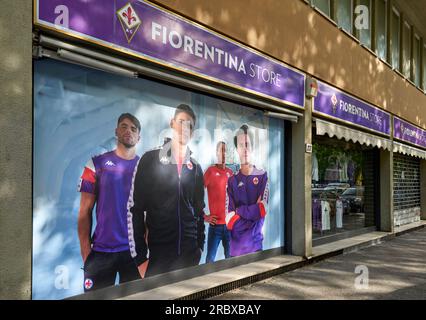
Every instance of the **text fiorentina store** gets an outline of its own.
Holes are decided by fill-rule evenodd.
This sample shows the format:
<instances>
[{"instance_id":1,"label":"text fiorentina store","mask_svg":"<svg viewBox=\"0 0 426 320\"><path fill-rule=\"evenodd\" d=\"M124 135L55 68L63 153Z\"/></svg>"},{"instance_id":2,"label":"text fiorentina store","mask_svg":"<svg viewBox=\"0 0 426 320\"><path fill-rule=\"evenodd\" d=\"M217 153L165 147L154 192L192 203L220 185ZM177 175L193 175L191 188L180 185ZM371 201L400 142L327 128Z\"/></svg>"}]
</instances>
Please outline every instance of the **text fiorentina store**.
<instances>
[{"instance_id":1,"label":"text fiorentina store","mask_svg":"<svg viewBox=\"0 0 426 320\"><path fill-rule=\"evenodd\" d=\"M210 225L202 219L217 205L209 197L203 185L203 173L218 161L218 146L225 145L225 162L228 169L226 179L233 178L232 191L223 190L230 237L230 254L220 245L215 256L219 268L244 262L244 257L251 256L257 259L282 253L285 246L286 167L288 123L302 116L305 103L305 77L302 73L149 2L121 0L109 1L35 0L34 5L35 47L34 82L33 282L32 289L33 299L59 299L77 295L90 290L99 280L85 275L86 270L95 268L95 251L105 255L116 253L115 245L138 260L142 256L152 259L166 240L168 253L175 252L179 255L184 245L198 247L204 251L190 271L192 275L213 271L205 260L210 238ZM191 133L185 143L192 152L181 163L178 180L155 176L156 172L174 164L168 148L178 136L175 119L177 106L188 105L191 111L185 110ZM140 139L135 147L141 162L125 161L117 156L118 119L122 113L130 113L140 121ZM81 209L80 192L94 193L96 205L90 234L94 240L92 251L83 264L77 222ZM145 217L136 224L136 195L149 190L149 200L143 210ZM153 165L146 170L151 178L143 178L139 169L144 166L153 150L166 150L164 156L152 160ZM152 277L146 279L147 287L165 283L160 271L151 272ZM116 179L118 174L128 177L128 187L111 187L107 182ZM152 212L167 205L167 211L176 212L164 221ZM115 200L116 210L106 209L112 216L97 214ZM243 175L238 171L245 162L252 165L248 175ZM237 131L245 123L250 131ZM242 234L252 233L252 238L236 237ZM150 256L138 248L148 247ZM129 242L122 244L124 232ZM241 147L239 143L241 135L245 140ZM181 278L189 277L182 269ZM174 187L178 195L169 192Z\"/></svg>"}]
</instances>

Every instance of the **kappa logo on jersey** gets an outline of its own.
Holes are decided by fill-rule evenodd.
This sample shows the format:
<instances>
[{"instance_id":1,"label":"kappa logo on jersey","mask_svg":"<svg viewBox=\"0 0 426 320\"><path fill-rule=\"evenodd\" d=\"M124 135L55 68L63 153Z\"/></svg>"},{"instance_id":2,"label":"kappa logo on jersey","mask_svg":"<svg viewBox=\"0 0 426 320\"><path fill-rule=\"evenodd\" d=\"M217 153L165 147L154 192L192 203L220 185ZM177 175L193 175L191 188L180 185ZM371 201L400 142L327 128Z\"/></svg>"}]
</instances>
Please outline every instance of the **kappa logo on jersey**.
<instances>
[{"instance_id":1,"label":"kappa logo on jersey","mask_svg":"<svg viewBox=\"0 0 426 320\"><path fill-rule=\"evenodd\" d=\"M215 176L216 174L216 176L220 176L220 173L216 172Z\"/></svg>"},{"instance_id":2,"label":"kappa logo on jersey","mask_svg":"<svg viewBox=\"0 0 426 320\"><path fill-rule=\"evenodd\" d=\"M117 15L124 32L124 33L129 44L135 35L141 24L141 21L134 9L130 3L127 3L126 5L116 12Z\"/></svg>"},{"instance_id":3,"label":"kappa logo on jersey","mask_svg":"<svg viewBox=\"0 0 426 320\"><path fill-rule=\"evenodd\" d=\"M86 290L90 290L93 286L93 281L91 279L87 278L84 283L85 288Z\"/></svg>"},{"instance_id":4,"label":"kappa logo on jersey","mask_svg":"<svg viewBox=\"0 0 426 320\"><path fill-rule=\"evenodd\" d=\"M110 161L105 162L105 165L108 166L115 166L117 165L113 162L109 160Z\"/></svg>"},{"instance_id":5,"label":"kappa logo on jersey","mask_svg":"<svg viewBox=\"0 0 426 320\"><path fill-rule=\"evenodd\" d=\"M241 180L238 185L238 187L240 187L244 186L244 184Z\"/></svg>"},{"instance_id":6,"label":"kappa logo on jersey","mask_svg":"<svg viewBox=\"0 0 426 320\"><path fill-rule=\"evenodd\" d=\"M190 170L194 169L193 168L193 164L190 162L187 163L187 168Z\"/></svg>"},{"instance_id":7,"label":"kappa logo on jersey","mask_svg":"<svg viewBox=\"0 0 426 320\"><path fill-rule=\"evenodd\" d=\"M259 181L257 177L254 177L253 180L253 184L256 185L257 185Z\"/></svg>"},{"instance_id":8,"label":"kappa logo on jersey","mask_svg":"<svg viewBox=\"0 0 426 320\"><path fill-rule=\"evenodd\" d=\"M160 160L160 162L164 165L169 164L170 162L169 158L168 158L165 156L163 156Z\"/></svg>"}]
</instances>

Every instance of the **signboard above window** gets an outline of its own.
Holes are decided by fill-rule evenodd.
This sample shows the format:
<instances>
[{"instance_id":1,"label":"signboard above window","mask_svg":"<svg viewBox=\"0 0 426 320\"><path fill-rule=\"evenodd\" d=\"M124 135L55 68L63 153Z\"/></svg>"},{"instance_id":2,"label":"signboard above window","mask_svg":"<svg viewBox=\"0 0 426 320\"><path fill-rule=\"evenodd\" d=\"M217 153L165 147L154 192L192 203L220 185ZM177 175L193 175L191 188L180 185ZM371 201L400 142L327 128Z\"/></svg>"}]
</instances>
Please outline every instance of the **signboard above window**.
<instances>
[{"instance_id":1,"label":"signboard above window","mask_svg":"<svg viewBox=\"0 0 426 320\"><path fill-rule=\"evenodd\" d=\"M319 81L318 82L318 94L314 101L313 112L321 115L325 117L338 120L361 128L388 136L391 134L390 114L374 106L364 102L331 86Z\"/></svg>"},{"instance_id":2,"label":"signboard above window","mask_svg":"<svg viewBox=\"0 0 426 320\"><path fill-rule=\"evenodd\" d=\"M71 0L35 0L35 26L47 29L121 52L199 77L299 108L304 108L305 77L303 73L265 55L198 24L146 1L108 0L75 1Z\"/></svg>"}]
</instances>

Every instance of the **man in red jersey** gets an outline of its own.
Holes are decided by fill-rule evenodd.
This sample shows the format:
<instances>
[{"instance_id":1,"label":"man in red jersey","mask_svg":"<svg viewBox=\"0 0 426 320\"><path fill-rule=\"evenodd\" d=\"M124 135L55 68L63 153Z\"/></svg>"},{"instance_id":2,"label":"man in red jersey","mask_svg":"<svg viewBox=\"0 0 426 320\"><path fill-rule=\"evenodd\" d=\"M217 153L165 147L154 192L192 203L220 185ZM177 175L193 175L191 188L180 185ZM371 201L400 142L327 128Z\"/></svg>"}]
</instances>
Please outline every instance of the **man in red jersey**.
<instances>
[{"instance_id":1,"label":"man in red jersey","mask_svg":"<svg viewBox=\"0 0 426 320\"><path fill-rule=\"evenodd\" d=\"M225 157L226 155L226 146L225 142L221 141L217 144L216 149L217 163L208 168L204 175L204 185L207 190L210 215L205 215L205 219L209 224L207 250L206 263L214 262L219 244L221 241L224 249L225 258L229 258L230 240L230 234L226 227L225 217L226 195L227 179L233 175L232 170L226 167Z\"/></svg>"}]
</instances>

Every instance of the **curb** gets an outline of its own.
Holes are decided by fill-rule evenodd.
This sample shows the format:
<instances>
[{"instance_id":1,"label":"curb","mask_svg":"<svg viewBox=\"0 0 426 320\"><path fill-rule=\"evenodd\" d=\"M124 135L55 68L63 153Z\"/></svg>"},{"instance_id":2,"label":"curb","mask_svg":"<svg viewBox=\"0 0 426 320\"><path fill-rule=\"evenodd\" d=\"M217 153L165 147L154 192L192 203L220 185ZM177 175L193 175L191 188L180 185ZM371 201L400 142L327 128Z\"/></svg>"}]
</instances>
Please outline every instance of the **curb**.
<instances>
[{"instance_id":1,"label":"curb","mask_svg":"<svg viewBox=\"0 0 426 320\"><path fill-rule=\"evenodd\" d=\"M390 241L404 234L424 229L426 225L424 224L415 227L385 235L376 239L370 240L347 247L311 257L304 257L303 261L284 266L241 279L224 284L211 288L199 291L195 293L175 299L176 300L199 300L206 299L217 296L232 290L267 279L268 278L282 274L301 268L305 266L312 265L324 260L337 256L362 250L375 245L382 244L383 242Z\"/></svg>"}]
</instances>

